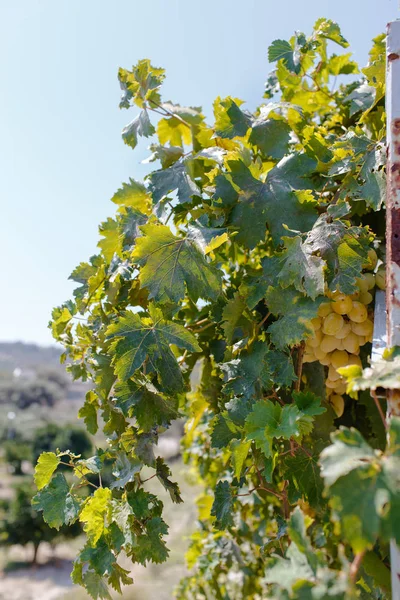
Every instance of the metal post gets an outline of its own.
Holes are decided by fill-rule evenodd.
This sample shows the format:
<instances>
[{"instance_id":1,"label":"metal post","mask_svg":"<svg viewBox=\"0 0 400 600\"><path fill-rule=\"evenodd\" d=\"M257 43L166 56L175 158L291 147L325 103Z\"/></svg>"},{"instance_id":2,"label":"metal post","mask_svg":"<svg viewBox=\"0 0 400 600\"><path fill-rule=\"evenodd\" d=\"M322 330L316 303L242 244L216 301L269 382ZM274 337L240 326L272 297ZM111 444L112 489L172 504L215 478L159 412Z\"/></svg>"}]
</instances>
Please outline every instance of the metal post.
<instances>
[{"instance_id":1,"label":"metal post","mask_svg":"<svg viewBox=\"0 0 400 600\"><path fill-rule=\"evenodd\" d=\"M386 234L387 254L387 292L386 296L387 316L387 335L388 347L400 346L400 21L393 21L388 24L387 37L387 65L386 88L387 134L387 228ZM400 550L392 540L391 548L392 600L400 600ZM388 394L388 416L395 415L400 417L400 390L390 390Z\"/></svg>"}]
</instances>

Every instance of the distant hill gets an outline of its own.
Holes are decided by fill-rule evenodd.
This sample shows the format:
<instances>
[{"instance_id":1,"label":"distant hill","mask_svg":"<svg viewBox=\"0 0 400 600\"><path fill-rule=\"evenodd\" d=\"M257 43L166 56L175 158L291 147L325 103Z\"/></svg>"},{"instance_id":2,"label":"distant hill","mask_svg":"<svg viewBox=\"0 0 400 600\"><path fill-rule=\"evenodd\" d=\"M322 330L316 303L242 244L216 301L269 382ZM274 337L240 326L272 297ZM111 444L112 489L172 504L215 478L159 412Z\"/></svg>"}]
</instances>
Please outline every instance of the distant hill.
<instances>
[{"instance_id":1,"label":"distant hill","mask_svg":"<svg viewBox=\"0 0 400 600\"><path fill-rule=\"evenodd\" d=\"M0 342L0 371L4 371L11 372L18 367L22 369L34 369L43 366L60 366L60 361L61 350L55 346L42 347L35 344L28 344L21 342Z\"/></svg>"}]
</instances>

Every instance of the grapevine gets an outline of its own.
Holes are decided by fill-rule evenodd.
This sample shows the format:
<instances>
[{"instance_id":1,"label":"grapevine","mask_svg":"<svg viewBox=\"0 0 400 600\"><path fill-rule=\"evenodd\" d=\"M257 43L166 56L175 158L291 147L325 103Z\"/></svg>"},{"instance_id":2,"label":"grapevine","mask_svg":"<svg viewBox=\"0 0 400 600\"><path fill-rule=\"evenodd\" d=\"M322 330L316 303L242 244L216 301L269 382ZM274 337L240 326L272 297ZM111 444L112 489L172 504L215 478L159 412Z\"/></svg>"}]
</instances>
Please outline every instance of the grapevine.
<instances>
[{"instance_id":1,"label":"grapevine","mask_svg":"<svg viewBox=\"0 0 400 600\"><path fill-rule=\"evenodd\" d=\"M251 114L236 97L216 98L213 124L209 125L199 107L183 107L161 98L164 70L143 59L130 69L119 69L122 109L135 109L134 119L122 131L123 142L134 149L141 138L151 138L149 163L156 164L143 183L130 178L112 197L117 214L100 225L99 252L74 270L70 278L78 284L73 299L54 309L50 326L54 336L65 348L62 358L73 376L92 383L79 414L90 433L96 434L101 420L106 441L93 457L84 460L65 449L40 456L35 472L38 492L32 503L52 528L80 520L88 539L74 562L73 581L85 587L92 598L110 598L112 592L132 583L131 571L120 565L124 554L136 565L169 560L162 501L146 487L150 477L167 491L178 512L183 497L167 463L157 453L157 440L174 419L184 418L183 456L205 492L198 498L199 520L187 554L189 572L175 592L178 600L217 600L390 598L389 539L400 541L398 511L400 492L398 485L400 421L384 419L385 404L374 390L398 386L399 358L395 349L380 363L369 368L375 288L384 288L385 156L385 36L374 38L368 66L360 70L347 51L348 43L335 22L319 18L310 36L298 32L289 40L274 40L267 51L275 69L267 78L262 105ZM108 486L104 472L111 464L113 476Z\"/></svg>"}]
</instances>

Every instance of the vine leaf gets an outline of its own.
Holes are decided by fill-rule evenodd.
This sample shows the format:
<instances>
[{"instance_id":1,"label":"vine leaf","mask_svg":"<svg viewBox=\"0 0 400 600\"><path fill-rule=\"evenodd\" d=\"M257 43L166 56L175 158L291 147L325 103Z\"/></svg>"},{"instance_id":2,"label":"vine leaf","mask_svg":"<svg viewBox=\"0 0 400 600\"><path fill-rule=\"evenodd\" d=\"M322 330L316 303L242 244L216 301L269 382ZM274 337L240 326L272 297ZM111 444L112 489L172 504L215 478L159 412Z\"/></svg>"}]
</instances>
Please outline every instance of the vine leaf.
<instances>
[{"instance_id":1,"label":"vine leaf","mask_svg":"<svg viewBox=\"0 0 400 600\"><path fill-rule=\"evenodd\" d=\"M278 39L273 41L271 45L268 48L268 59L270 62L274 62L282 60L287 69L297 74L300 72L301 65L300 64L300 57L299 53L294 51L294 50L289 42L285 40L280 40Z\"/></svg>"},{"instance_id":2,"label":"vine leaf","mask_svg":"<svg viewBox=\"0 0 400 600\"><path fill-rule=\"evenodd\" d=\"M35 483L39 491L40 490L47 485L50 481L53 474L60 462L60 458L52 452L44 452L40 455L35 467L34 476Z\"/></svg>"},{"instance_id":3,"label":"vine leaf","mask_svg":"<svg viewBox=\"0 0 400 600\"><path fill-rule=\"evenodd\" d=\"M62 525L71 524L77 519L80 507L79 503L74 496L70 493L70 489L63 474L58 473L52 479L49 484L37 493L32 500L32 505L35 510L43 512L43 518L49 526L59 530Z\"/></svg>"},{"instance_id":4,"label":"vine leaf","mask_svg":"<svg viewBox=\"0 0 400 600\"><path fill-rule=\"evenodd\" d=\"M392 538L400 542L400 528L397 516L400 505L400 488L399 479L400 459L398 451L382 456L372 449L357 430L344 428L331 436L332 444L320 454L321 472L327 486L334 518L340 522L343 536L351 545L354 552L360 552L373 547L379 535L388 540ZM397 441L399 428L399 420L393 417L389 435Z\"/></svg>"},{"instance_id":5,"label":"vine leaf","mask_svg":"<svg viewBox=\"0 0 400 600\"><path fill-rule=\"evenodd\" d=\"M176 409L176 402L168 397L163 396L151 383L144 379L135 381L131 379L121 384L116 385L114 390L116 407L120 408L125 416L130 418L134 417L138 423L139 427L145 431L149 431L155 426L165 426L170 424L171 420L178 417L178 413Z\"/></svg>"},{"instance_id":6,"label":"vine leaf","mask_svg":"<svg viewBox=\"0 0 400 600\"><path fill-rule=\"evenodd\" d=\"M82 509L79 518L84 525L84 530L91 544L96 544L105 531L106 527L106 518L109 511L112 494L110 488L97 488L93 495L87 499L85 504Z\"/></svg>"},{"instance_id":7,"label":"vine leaf","mask_svg":"<svg viewBox=\"0 0 400 600\"><path fill-rule=\"evenodd\" d=\"M245 462L251 447L251 440L247 441L241 440L233 440L230 446L230 448L232 455L232 465L234 474L237 479L240 479L241 474L243 466Z\"/></svg>"},{"instance_id":8,"label":"vine leaf","mask_svg":"<svg viewBox=\"0 0 400 600\"><path fill-rule=\"evenodd\" d=\"M156 204L171 192L177 191L178 200L182 203L190 202L193 195L197 196L201 196L201 191L189 174L187 161L179 160L167 169L155 171L150 175L150 184L149 189L152 195L153 203Z\"/></svg>"},{"instance_id":9,"label":"vine leaf","mask_svg":"<svg viewBox=\"0 0 400 600\"><path fill-rule=\"evenodd\" d=\"M82 580L87 591L90 596L95 600L113 600L109 592L106 584L103 578L94 571L89 569L85 574L83 574Z\"/></svg>"},{"instance_id":10,"label":"vine leaf","mask_svg":"<svg viewBox=\"0 0 400 600\"><path fill-rule=\"evenodd\" d=\"M233 394L250 398L255 395L264 387L269 387L272 383L266 359L268 348L267 344L260 342L256 342L253 347L251 352L243 352L239 359L235 359L220 365L225 377L224 393L228 394L233 393Z\"/></svg>"},{"instance_id":11,"label":"vine leaf","mask_svg":"<svg viewBox=\"0 0 400 600\"><path fill-rule=\"evenodd\" d=\"M324 274L325 262L321 257L314 255L310 245L303 242L300 236L282 238L287 249L279 256L280 267L278 275L278 281L283 288L292 285L299 291L304 293L314 300L319 295L323 295L325 283Z\"/></svg>"},{"instance_id":12,"label":"vine leaf","mask_svg":"<svg viewBox=\"0 0 400 600\"><path fill-rule=\"evenodd\" d=\"M165 225L148 224L141 228L145 236L137 239L136 247L133 253L133 258L141 266L139 278L142 286L149 290L149 297L161 303L178 302L185 296L185 286L191 299L195 302L200 298L211 299L216 299L221 291L221 273L207 262L201 248L193 237L178 238Z\"/></svg>"},{"instance_id":13,"label":"vine leaf","mask_svg":"<svg viewBox=\"0 0 400 600\"><path fill-rule=\"evenodd\" d=\"M284 157L288 150L290 138L291 128L284 120L271 118L267 119L261 118L256 120L253 124L249 140L250 143L255 145L267 156L279 160Z\"/></svg>"},{"instance_id":14,"label":"vine leaf","mask_svg":"<svg viewBox=\"0 0 400 600\"><path fill-rule=\"evenodd\" d=\"M170 480L171 470L161 457L156 458L156 475L160 482L169 493L172 501L178 504L183 502L180 494L180 490L178 484Z\"/></svg>"},{"instance_id":15,"label":"vine leaf","mask_svg":"<svg viewBox=\"0 0 400 600\"><path fill-rule=\"evenodd\" d=\"M282 407L279 404L263 400L256 403L246 419L245 428L248 439L255 441L257 448L261 449L266 457L272 456L272 444L274 439L289 439L300 434L298 422L301 416L301 414L296 406L292 405L286 405Z\"/></svg>"},{"instance_id":16,"label":"vine leaf","mask_svg":"<svg viewBox=\"0 0 400 600\"><path fill-rule=\"evenodd\" d=\"M239 100L228 97L224 99L217 98L214 103L215 127L215 132L218 137L231 139L235 137L244 137L251 126L253 119L251 116L242 111L239 107L242 102Z\"/></svg>"},{"instance_id":17,"label":"vine leaf","mask_svg":"<svg viewBox=\"0 0 400 600\"><path fill-rule=\"evenodd\" d=\"M268 327L268 331L271 335L271 339L277 348L283 349L285 346L289 346L300 343L304 338L310 335L313 331L311 320L317 316L318 308L319 304L323 301L323 297L320 297L314 301L302 295L292 288L280 289L269 286L265 296L268 307L271 312L276 315L282 315L282 317Z\"/></svg>"},{"instance_id":18,"label":"vine leaf","mask_svg":"<svg viewBox=\"0 0 400 600\"><path fill-rule=\"evenodd\" d=\"M151 199L148 191L145 185L142 183L130 178L128 183L123 183L121 188L116 192L112 198L112 201L118 205L133 209L143 213L148 214L151 206Z\"/></svg>"},{"instance_id":19,"label":"vine leaf","mask_svg":"<svg viewBox=\"0 0 400 600\"><path fill-rule=\"evenodd\" d=\"M219 481L216 487L214 500L211 511L211 515L216 517L215 526L218 529L225 529L228 527L233 525L233 518L232 514L233 504L233 498L230 485L228 481Z\"/></svg>"},{"instance_id":20,"label":"vine leaf","mask_svg":"<svg viewBox=\"0 0 400 600\"><path fill-rule=\"evenodd\" d=\"M232 343L234 333L239 321L241 318L246 308L246 302L244 298L243 298L238 291L231 300L228 301L223 310L222 317L222 325L228 345Z\"/></svg>"},{"instance_id":21,"label":"vine leaf","mask_svg":"<svg viewBox=\"0 0 400 600\"><path fill-rule=\"evenodd\" d=\"M155 133L155 128L151 123L148 114L147 110L143 109L127 126L125 126L122 131L122 137L125 143L133 149L135 148L138 142L138 136L145 137L149 137Z\"/></svg>"},{"instance_id":22,"label":"vine leaf","mask_svg":"<svg viewBox=\"0 0 400 600\"><path fill-rule=\"evenodd\" d=\"M284 226L295 231L308 231L313 225L317 218L314 202L300 202L294 192L300 190L308 189L313 186L307 177L315 168L315 161L304 154L294 154L284 158L274 167L269 171L265 183L256 179L242 161L228 161L229 168L233 183L239 188L239 201L233 208L231 215L231 224L239 228L236 238L238 242L252 248L265 238L267 222L274 244L279 244L282 236L288 231Z\"/></svg>"},{"instance_id":23,"label":"vine leaf","mask_svg":"<svg viewBox=\"0 0 400 600\"><path fill-rule=\"evenodd\" d=\"M176 392L183 388L183 381L182 374L174 354L170 348L171 343L192 352L200 352L201 349L193 335L185 328L174 322L165 320L161 310L150 304L149 308L150 318L141 318L138 314L128 311L115 323L109 326L107 333L109 339L113 340L110 351L112 355L116 373L121 381L127 381L143 364L147 358L150 367L157 373L160 382L167 391Z\"/></svg>"},{"instance_id":24,"label":"vine leaf","mask_svg":"<svg viewBox=\"0 0 400 600\"><path fill-rule=\"evenodd\" d=\"M356 289L356 280L362 273L363 265L367 260L368 247L366 243L366 234L362 228L348 227L341 221L337 219L331 223L328 216L322 215L307 236L306 243L312 252L320 255L327 263L327 279L331 290L338 289L346 294L352 294Z\"/></svg>"}]
</instances>

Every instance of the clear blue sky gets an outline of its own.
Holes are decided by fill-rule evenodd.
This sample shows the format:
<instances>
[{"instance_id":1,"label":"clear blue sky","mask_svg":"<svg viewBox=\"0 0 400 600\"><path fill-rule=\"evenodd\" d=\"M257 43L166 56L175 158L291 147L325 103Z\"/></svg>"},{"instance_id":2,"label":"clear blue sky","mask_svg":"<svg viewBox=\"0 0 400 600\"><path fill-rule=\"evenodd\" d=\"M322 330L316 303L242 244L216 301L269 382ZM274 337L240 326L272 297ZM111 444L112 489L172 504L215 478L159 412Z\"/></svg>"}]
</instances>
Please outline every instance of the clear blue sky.
<instances>
[{"instance_id":1,"label":"clear blue sky","mask_svg":"<svg viewBox=\"0 0 400 600\"><path fill-rule=\"evenodd\" d=\"M163 97L182 104L202 105L208 115L215 95L234 95L245 99L252 109L261 101L264 81L270 69L266 55L267 46L273 39L290 37L295 29L308 33L317 17L324 16L338 21L350 42L356 59L365 64L371 38L384 30L387 22L399 17L397 0L245 0L152 0L145 2L132 0L2 0L1 5L0 38L0 141L1 245L0 340L20 340L48 344L52 341L47 325L52 307L69 298L72 292L72 284L66 280L74 266L94 253L97 241L97 224L115 211L109 199L122 182L130 176L141 178L147 170L140 162L147 154L144 147L135 152L123 144L119 131L134 115L118 109L119 89L116 77L118 66L129 67L140 58L148 57L155 64L168 69Z\"/></svg>"}]
</instances>

